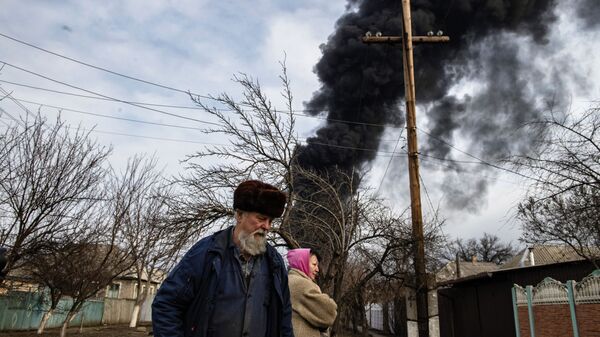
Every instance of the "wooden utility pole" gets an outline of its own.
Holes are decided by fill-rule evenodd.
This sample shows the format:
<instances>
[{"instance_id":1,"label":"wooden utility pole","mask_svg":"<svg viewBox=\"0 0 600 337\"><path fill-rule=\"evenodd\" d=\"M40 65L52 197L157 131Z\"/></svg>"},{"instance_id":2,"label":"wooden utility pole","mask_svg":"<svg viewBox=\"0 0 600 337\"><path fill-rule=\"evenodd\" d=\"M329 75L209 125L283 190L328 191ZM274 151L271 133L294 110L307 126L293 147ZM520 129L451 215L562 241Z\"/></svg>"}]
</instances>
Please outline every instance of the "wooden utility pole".
<instances>
[{"instance_id":1,"label":"wooden utility pole","mask_svg":"<svg viewBox=\"0 0 600 337\"><path fill-rule=\"evenodd\" d=\"M413 43L448 42L450 37L444 36L412 36L410 0L402 0L403 26L403 36L367 36L362 39L364 43L387 43L402 42L406 108L406 120L408 151L409 175L411 202L412 233L414 244L413 256L416 279L417 315L419 337L429 337L428 289L425 261L424 239L420 189L418 152L416 128L416 103L413 52Z\"/></svg>"}]
</instances>

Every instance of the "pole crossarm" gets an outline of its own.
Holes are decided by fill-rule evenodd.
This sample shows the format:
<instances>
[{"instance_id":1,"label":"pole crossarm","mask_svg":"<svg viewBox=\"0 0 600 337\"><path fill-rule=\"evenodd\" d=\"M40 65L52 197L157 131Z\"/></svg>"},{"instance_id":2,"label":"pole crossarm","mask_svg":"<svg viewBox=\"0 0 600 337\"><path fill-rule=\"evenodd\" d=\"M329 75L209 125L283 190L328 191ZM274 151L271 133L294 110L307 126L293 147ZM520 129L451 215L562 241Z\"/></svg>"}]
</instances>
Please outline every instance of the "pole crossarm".
<instances>
[{"instance_id":1,"label":"pole crossarm","mask_svg":"<svg viewBox=\"0 0 600 337\"><path fill-rule=\"evenodd\" d=\"M367 44L388 43L402 43L402 36L366 36L362 38L362 42ZM436 43L449 42L451 37L447 36L412 36L412 42L416 44L423 43Z\"/></svg>"}]
</instances>

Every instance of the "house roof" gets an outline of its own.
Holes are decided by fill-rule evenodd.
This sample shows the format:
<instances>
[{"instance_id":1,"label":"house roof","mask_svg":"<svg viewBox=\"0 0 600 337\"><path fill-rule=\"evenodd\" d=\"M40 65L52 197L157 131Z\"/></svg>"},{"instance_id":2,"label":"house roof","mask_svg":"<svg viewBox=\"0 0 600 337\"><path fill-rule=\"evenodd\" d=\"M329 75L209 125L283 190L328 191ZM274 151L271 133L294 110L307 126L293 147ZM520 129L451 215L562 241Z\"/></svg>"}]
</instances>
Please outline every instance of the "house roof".
<instances>
[{"instance_id":1,"label":"house roof","mask_svg":"<svg viewBox=\"0 0 600 337\"><path fill-rule=\"evenodd\" d=\"M153 273L151 282L154 283L160 283L165 279L167 275L164 271L160 270L155 270ZM118 276L116 279L128 279L135 280L137 279L137 275L134 269L133 268ZM147 281L148 277L148 274L146 269L144 268L142 272L142 281Z\"/></svg>"},{"instance_id":2,"label":"house roof","mask_svg":"<svg viewBox=\"0 0 600 337\"><path fill-rule=\"evenodd\" d=\"M494 263L490 262L464 261L459 261L460 275L460 279L482 273L498 270L499 266ZM436 281L441 282L450 280L457 279L456 261L451 261L444 266L441 270L436 273Z\"/></svg>"},{"instance_id":3,"label":"house roof","mask_svg":"<svg viewBox=\"0 0 600 337\"><path fill-rule=\"evenodd\" d=\"M564 262L584 260L584 258L578 255L569 245L535 245L523 249L510 260L501 266L500 269L507 269L537 265L544 265ZM533 254L533 264L532 262L530 252Z\"/></svg>"},{"instance_id":4,"label":"house roof","mask_svg":"<svg viewBox=\"0 0 600 337\"><path fill-rule=\"evenodd\" d=\"M490 278L497 274L506 273L526 268L544 268L544 266L556 265L565 266L574 263L580 263L586 259L578 255L571 247L564 245L535 245L522 250L506 263L500 266L495 270L486 271L462 277L459 279L438 280L438 286L446 286L467 281ZM530 247L533 253L533 265L530 261L531 257L529 253ZM461 275L462 273L462 263L461 265Z\"/></svg>"}]
</instances>

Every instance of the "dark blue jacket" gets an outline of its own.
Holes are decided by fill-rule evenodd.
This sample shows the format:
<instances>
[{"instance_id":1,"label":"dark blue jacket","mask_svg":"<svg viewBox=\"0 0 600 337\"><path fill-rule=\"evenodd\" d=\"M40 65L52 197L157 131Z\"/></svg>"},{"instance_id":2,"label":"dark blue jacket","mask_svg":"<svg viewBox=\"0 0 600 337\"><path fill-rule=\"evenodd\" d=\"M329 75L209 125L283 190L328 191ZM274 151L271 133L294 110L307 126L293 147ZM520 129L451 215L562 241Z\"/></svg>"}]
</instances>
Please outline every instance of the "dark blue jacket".
<instances>
[{"instance_id":1,"label":"dark blue jacket","mask_svg":"<svg viewBox=\"0 0 600 337\"><path fill-rule=\"evenodd\" d=\"M208 329L220 278L223 257L227 248L229 230L225 229L201 240L190 249L179 263L170 273L159 289L152 305L153 334L157 337L211 337ZM287 273L281 256L273 247L267 245L266 257L272 277L272 294L268 308L268 316L267 337L293 337L291 318L291 308L288 284Z\"/></svg>"}]
</instances>

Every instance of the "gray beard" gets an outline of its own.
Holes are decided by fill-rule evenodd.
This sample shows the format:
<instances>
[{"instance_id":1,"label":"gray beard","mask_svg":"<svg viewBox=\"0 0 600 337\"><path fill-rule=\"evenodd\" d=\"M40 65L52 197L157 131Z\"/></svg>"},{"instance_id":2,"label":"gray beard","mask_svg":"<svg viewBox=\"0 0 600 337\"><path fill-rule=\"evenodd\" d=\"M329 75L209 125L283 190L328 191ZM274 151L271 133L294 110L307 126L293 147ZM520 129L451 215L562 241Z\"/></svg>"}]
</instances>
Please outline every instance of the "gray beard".
<instances>
[{"instance_id":1,"label":"gray beard","mask_svg":"<svg viewBox=\"0 0 600 337\"><path fill-rule=\"evenodd\" d=\"M240 250L252 256L260 255L266 252L266 233L263 229L259 229L251 233L248 233L244 231L239 232L238 237L240 244ZM256 233L261 233L264 235L258 235L258 237L254 237Z\"/></svg>"}]
</instances>

